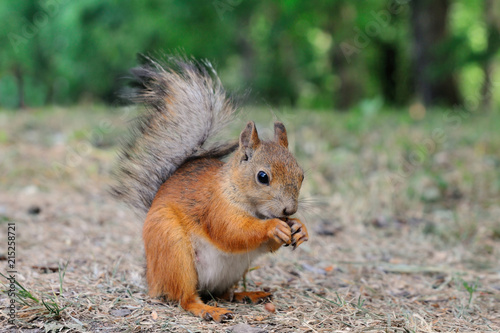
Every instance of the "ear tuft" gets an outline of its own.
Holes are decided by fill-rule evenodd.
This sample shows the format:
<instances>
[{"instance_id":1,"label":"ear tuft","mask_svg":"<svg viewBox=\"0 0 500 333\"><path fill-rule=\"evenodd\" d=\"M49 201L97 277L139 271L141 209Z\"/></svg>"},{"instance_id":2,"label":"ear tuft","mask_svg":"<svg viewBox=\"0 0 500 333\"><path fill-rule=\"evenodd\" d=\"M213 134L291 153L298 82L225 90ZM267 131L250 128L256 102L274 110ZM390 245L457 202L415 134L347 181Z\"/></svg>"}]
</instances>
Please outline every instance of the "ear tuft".
<instances>
[{"instance_id":1,"label":"ear tuft","mask_svg":"<svg viewBox=\"0 0 500 333\"><path fill-rule=\"evenodd\" d=\"M286 148L288 148L288 143L286 129L283 123L276 121L274 124L274 141L282 146Z\"/></svg>"},{"instance_id":2,"label":"ear tuft","mask_svg":"<svg viewBox=\"0 0 500 333\"><path fill-rule=\"evenodd\" d=\"M240 135L239 143L241 148L245 153L248 160L256 148L260 145L260 141L256 127L254 121L250 121L243 130Z\"/></svg>"}]
</instances>

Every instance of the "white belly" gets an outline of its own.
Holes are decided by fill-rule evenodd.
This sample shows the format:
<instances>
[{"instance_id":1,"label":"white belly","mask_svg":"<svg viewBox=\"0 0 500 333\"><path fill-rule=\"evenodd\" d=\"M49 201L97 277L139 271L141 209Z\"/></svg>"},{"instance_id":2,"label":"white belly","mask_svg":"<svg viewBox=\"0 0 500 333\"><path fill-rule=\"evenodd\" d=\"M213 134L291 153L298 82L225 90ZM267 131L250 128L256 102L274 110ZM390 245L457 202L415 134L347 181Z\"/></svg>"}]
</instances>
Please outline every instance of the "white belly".
<instances>
[{"instance_id":1,"label":"white belly","mask_svg":"<svg viewBox=\"0 0 500 333\"><path fill-rule=\"evenodd\" d=\"M239 281L245 272L250 266L253 260L268 250L263 246L255 250L244 253L237 254L224 252L218 249L202 238L197 237L193 237L192 242L195 252L195 260L198 277L198 290L206 290L215 295L220 295L229 289Z\"/></svg>"}]
</instances>

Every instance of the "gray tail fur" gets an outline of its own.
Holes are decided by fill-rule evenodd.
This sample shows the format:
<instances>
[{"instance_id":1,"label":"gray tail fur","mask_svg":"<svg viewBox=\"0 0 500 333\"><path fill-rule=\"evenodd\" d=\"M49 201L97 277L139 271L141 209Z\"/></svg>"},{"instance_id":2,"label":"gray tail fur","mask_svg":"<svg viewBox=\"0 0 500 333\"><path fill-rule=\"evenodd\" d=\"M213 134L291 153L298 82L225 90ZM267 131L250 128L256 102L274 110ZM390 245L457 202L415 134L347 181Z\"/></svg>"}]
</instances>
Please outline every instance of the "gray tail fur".
<instances>
[{"instance_id":1,"label":"gray tail fur","mask_svg":"<svg viewBox=\"0 0 500 333\"><path fill-rule=\"evenodd\" d=\"M124 144L120 153L118 168L114 171L115 184L111 188L112 195L136 209L140 215L147 213L160 186L187 160L200 157L210 157L221 158L238 148L236 143L213 144L210 148L204 145L207 139L211 138L228 123L235 111L235 106L227 96L215 71L209 62L202 63L177 57L172 57L161 63L148 57L145 65L131 70L132 75L142 87L131 96L131 100L145 105L145 112L139 116L131 130L130 140Z\"/></svg>"}]
</instances>

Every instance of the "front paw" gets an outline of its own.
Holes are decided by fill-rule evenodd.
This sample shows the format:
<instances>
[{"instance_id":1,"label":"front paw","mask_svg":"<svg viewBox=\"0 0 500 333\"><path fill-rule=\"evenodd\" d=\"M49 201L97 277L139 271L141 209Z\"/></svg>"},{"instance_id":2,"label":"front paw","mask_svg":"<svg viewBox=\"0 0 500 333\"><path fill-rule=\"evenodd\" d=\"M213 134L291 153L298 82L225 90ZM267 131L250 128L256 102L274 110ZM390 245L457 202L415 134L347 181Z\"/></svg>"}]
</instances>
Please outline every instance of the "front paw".
<instances>
[{"instance_id":1,"label":"front paw","mask_svg":"<svg viewBox=\"0 0 500 333\"><path fill-rule=\"evenodd\" d=\"M290 245L292 241L292 234L291 229L286 222L279 219L273 219L269 221L268 237L273 240L280 245L284 243L285 244Z\"/></svg>"},{"instance_id":2,"label":"front paw","mask_svg":"<svg viewBox=\"0 0 500 333\"><path fill-rule=\"evenodd\" d=\"M306 241L308 240L308 232L306 227L299 219L293 218L288 218L287 217L286 222L290 228L292 237L291 242L289 245L292 245L294 250L301 244Z\"/></svg>"}]
</instances>

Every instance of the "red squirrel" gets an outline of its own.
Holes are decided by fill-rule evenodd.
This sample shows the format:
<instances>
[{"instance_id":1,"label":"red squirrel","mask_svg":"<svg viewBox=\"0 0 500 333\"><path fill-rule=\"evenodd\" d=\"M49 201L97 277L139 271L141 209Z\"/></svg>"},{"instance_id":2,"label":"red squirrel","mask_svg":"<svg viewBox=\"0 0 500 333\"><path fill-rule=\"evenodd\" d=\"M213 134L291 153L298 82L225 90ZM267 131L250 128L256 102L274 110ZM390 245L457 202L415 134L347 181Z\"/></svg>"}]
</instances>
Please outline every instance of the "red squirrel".
<instances>
[{"instance_id":1,"label":"red squirrel","mask_svg":"<svg viewBox=\"0 0 500 333\"><path fill-rule=\"evenodd\" d=\"M132 130L131 140L123 146L119 159L119 166L115 173L116 184L111 188L114 196L126 202L145 216L143 232L146 260L146 276L150 297L162 296L180 303L181 307L195 315L207 320L222 321L233 317L233 313L225 308L210 306L202 302L200 295L206 293L228 300L257 302L272 296L266 291L232 292L232 288L248 270L252 261L262 254L275 251L285 244L295 247L308 240L306 225L296 218L289 218L298 210L298 196L305 174L289 150L285 126L280 122L274 122L274 140L266 141L260 139L254 122L250 121L242 131L237 142L208 143L231 119L236 109L209 62L202 63L173 56L164 63L149 58L147 64L130 71L142 88L135 92L132 99L146 106ZM231 154L226 163L221 160Z\"/></svg>"}]
</instances>

